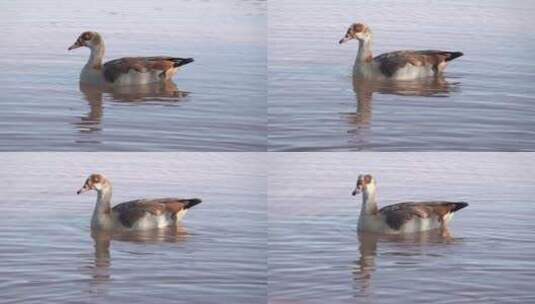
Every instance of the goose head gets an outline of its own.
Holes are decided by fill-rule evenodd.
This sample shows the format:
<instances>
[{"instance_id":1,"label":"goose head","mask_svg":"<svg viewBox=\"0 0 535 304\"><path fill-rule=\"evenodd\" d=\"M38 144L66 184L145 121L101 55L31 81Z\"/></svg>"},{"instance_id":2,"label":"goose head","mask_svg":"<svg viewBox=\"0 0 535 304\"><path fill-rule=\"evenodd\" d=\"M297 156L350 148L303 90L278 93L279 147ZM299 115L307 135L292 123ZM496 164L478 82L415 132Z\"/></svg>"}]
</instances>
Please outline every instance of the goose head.
<instances>
[{"instance_id":1,"label":"goose head","mask_svg":"<svg viewBox=\"0 0 535 304\"><path fill-rule=\"evenodd\" d=\"M80 47L87 47L91 49L101 46L103 42L101 37L99 33L91 31L87 31L80 34L80 35L75 42L75 43L68 48L69 51Z\"/></svg>"},{"instance_id":2,"label":"goose head","mask_svg":"<svg viewBox=\"0 0 535 304\"><path fill-rule=\"evenodd\" d=\"M92 190L99 192L106 190L111 188L111 184L108 180L107 178L100 174L91 174L86 180L82 188L76 192L78 195L85 192Z\"/></svg>"},{"instance_id":3,"label":"goose head","mask_svg":"<svg viewBox=\"0 0 535 304\"><path fill-rule=\"evenodd\" d=\"M372 175L366 174L360 174L357 179L356 186L352 194L354 196L362 192L372 191L375 190L375 179Z\"/></svg>"},{"instance_id":4,"label":"goose head","mask_svg":"<svg viewBox=\"0 0 535 304\"><path fill-rule=\"evenodd\" d=\"M344 37L340 40L339 39L339 44L341 44L353 39L356 39L360 41L366 41L370 39L372 34L371 31L368 26L362 23L354 23L348 28Z\"/></svg>"}]
</instances>

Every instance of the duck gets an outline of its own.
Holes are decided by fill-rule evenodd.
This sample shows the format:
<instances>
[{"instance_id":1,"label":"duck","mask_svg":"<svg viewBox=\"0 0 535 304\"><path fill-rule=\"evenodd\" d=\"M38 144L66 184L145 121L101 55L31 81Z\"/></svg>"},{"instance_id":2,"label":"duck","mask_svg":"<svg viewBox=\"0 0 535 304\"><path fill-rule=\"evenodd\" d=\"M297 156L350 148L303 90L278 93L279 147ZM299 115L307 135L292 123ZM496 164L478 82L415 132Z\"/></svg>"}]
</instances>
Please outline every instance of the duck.
<instances>
[{"instance_id":1,"label":"duck","mask_svg":"<svg viewBox=\"0 0 535 304\"><path fill-rule=\"evenodd\" d=\"M339 44L345 43L351 40L356 39L359 43L359 47L353 69L353 75L360 78L380 80L411 80L442 75L449 62L459 57L463 56L463 52L455 51L427 50L409 50L397 51L386 53L373 57L372 50L373 33L366 24L360 23L353 23L347 30L345 36L339 40Z\"/></svg>"},{"instance_id":2,"label":"duck","mask_svg":"<svg viewBox=\"0 0 535 304\"><path fill-rule=\"evenodd\" d=\"M103 60L106 50L103 38L98 32L90 31L86 31L79 35L76 41L67 49L70 51L82 47L86 47L90 49L90 57L80 73L80 82L98 85L120 86L125 85L138 85L164 82L171 79L177 72L178 68L194 61L193 58L184 58L165 56L139 57L125 57L109 61L103 64Z\"/></svg>"},{"instance_id":3,"label":"duck","mask_svg":"<svg viewBox=\"0 0 535 304\"><path fill-rule=\"evenodd\" d=\"M376 182L374 177L369 174L362 174L358 176L355 189L351 194L354 196L362 192L362 205L358 225L358 232L367 232L391 235L399 234L414 233L437 229L441 229L442 235L446 237L450 235L447 224L452 220L453 214L469 205L465 202L438 201L404 202L391 205L379 209L376 199Z\"/></svg>"},{"instance_id":4,"label":"duck","mask_svg":"<svg viewBox=\"0 0 535 304\"><path fill-rule=\"evenodd\" d=\"M146 230L177 225L186 214L190 208L201 203L203 200L196 198L189 199L171 198L147 199L141 199L124 202L111 207L112 187L111 183L103 174L91 174L86 180L81 189L77 191L77 195L93 190L97 192L97 199L91 221L91 226L92 230L102 231L119 230Z\"/></svg>"}]
</instances>

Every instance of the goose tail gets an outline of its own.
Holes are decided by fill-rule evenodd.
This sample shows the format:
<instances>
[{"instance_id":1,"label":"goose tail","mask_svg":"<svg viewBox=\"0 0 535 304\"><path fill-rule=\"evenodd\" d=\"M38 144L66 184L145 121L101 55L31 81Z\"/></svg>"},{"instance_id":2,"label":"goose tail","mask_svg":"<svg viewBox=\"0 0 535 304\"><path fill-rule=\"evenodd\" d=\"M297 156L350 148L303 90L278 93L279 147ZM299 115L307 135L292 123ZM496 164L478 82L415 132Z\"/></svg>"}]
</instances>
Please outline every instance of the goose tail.
<instances>
[{"instance_id":1,"label":"goose tail","mask_svg":"<svg viewBox=\"0 0 535 304\"><path fill-rule=\"evenodd\" d=\"M448 52L448 58L446 58L446 61L450 61L455 59L464 55L462 52Z\"/></svg>"},{"instance_id":2,"label":"goose tail","mask_svg":"<svg viewBox=\"0 0 535 304\"><path fill-rule=\"evenodd\" d=\"M451 212L455 212L468 206L468 203L464 202L454 202L456 203L452 203L452 207Z\"/></svg>"},{"instance_id":3,"label":"goose tail","mask_svg":"<svg viewBox=\"0 0 535 304\"><path fill-rule=\"evenodd\" d=\"M184 200L185 204L185 209L188 209L196 205L201 203L202 201L203 200L196 198L192 198L194 199L188 199Z\"/></svg>"},{"instance_id":4,"label":"goose tail","mask_svg":"<svg viewBox=\"0 0 535 304\"><path fill-rule=\"evenodd\" d=\"M172 60L174 63L173 67L179 67L185 65L194 61L194 59L192 58L172 58Z\"/></svg>"}]
</instances>

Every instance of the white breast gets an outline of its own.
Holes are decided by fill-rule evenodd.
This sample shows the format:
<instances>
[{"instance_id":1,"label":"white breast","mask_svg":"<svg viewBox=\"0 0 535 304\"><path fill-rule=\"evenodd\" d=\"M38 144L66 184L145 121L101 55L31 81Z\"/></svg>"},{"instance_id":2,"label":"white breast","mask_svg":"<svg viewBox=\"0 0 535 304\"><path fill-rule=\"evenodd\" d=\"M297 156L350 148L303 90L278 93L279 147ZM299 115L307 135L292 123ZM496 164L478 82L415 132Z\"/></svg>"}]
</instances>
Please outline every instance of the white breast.
<instances>
[{"instance_id":1,"label":"white breast","mask_svg":"<svg viewBox=\"0 0 535 304\"><path fill-rule=\"evenodd\" d=\"M380 71L376 63L372 62L373 63L367 63L355 64L354 67L354 74L355 76L364 78L369 79L382 80L386 79L386 78Z\"/></svg>"},{"instance_id":2,"label":"white breast","mask_svg":"<svg viewBox=\"0 0 535 304\"><path fill-rule=\"evenodd\" d=\"M80 82L81 82L94 85L100 85L104 84L104 79L101 70L94 69L92 66L85 65L80 74Z\"/></svg>"},{"instance_id":3,"label":"white breast","mask_svg":"<svg viewBox=\"0 0 535 304\"><path fill-rule=\"evenodd\" d=\"M91 223L91 228L93 229L104 230L110 230L114 229L119 226L117 225L117 216L113 211L110 216L106 214L104 214L98 213L96 209L92 216Z\"/></svg>"},{"instance_id":4,"label":"white breast","mask_svg":"<svg viewBox=\"0 0 535 304\"><path fill-rule=\"evenodd\" d=\"M385 226L386 224L383 218L383 217L375 215L363 215L361 214L360 218L359 216L358 229L359 231L363 231L377 233L385 233L386 229L387 229Z\"/></svg>"}]
</instances>

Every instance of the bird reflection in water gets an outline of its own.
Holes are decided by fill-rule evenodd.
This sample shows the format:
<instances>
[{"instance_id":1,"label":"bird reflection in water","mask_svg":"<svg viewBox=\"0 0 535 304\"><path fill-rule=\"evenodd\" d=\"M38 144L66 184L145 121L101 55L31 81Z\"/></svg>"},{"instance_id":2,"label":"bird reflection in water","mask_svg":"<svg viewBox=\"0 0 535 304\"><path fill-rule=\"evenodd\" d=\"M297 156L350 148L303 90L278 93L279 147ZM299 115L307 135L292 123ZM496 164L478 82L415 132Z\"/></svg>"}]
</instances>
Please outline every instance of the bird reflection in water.
<instances>
[{"instance_id":1,"label":"bird reflection in water","mask_svg":"<svg viewBox=\"0 0 535 304\"><path fill-rule=\"evenodd\" d=\"M368 131L372 121L373 99L373 94L375 93L408 97L412 96L429 97L446 97L458 89L458 83L448 82L442 77L434 77L411 81L376 81L357 77L353 77L353 89L355 93L357 104L356 112L347 114L349 121L354 127L349 133L365 137L366 132ZM357 138L358 141L365 141L364 138ZM366 142L362 142L359 144L366 144Z\"/></svg>"},{"instance_id":2,"label":"bird reflection in water","mask_svg":"<svg viewBox=\"0 0 535 304\"><path fill-rule=\"evenodd\" d=\"M94 241L94 264L92 268L92 286L97 287L110 280L112 276L110 269L112 258L110 252L111 242L124 242L146 244L173 243L179 244L187 240L189 235L185 228L181 226L171 226L165 228L142 231L121 231L115 232L96 230L92 231L91 236ZM137 254L132 251L131 253Z\"/></svg>"},{"instance_id":3,"label":"bird reflection in water","mask_svg":"<svg viewBox=\"0 0 535 304\"><path fill-rule=\"evenodd\" d=\"M354 284L355 293L354 297L359 298L369 296L372 292L372 277L377 268L381 267L376 260L377 255L378 245L384 247L381 251L381 256L390 256L390 259L396 259L402 260L408 256L429 255L421 252L421 246L442 245L448 245L458 243L460 239L455 239L450 236L444 236L439 229L402 235L383 235L371 233L358 232L359 250L360 257L353 262L353 269L352 273ZM441 257L437 253L436 257Z\"/></svg>"},{"instance_id":4,"label":"bird reflection in water","mask_svg":"<svg viewBox=\"0 0 535 304\"><path fill-rule=\"evenodd\" d=\"M80 117L79 121L73 123L80 133L84 134L91 133L99 133L102 129L101 124L103 113L103 101L131 103L132 104L146 104L150 103L165 104L175 104L184 100L190 93L179 90L173 81L165 81L167 82L133 86L107 87L98 86L82 83L79 84L79 88L85 100L88 102L89 110L86 115Z\"/></svg>"}]
</instances>

